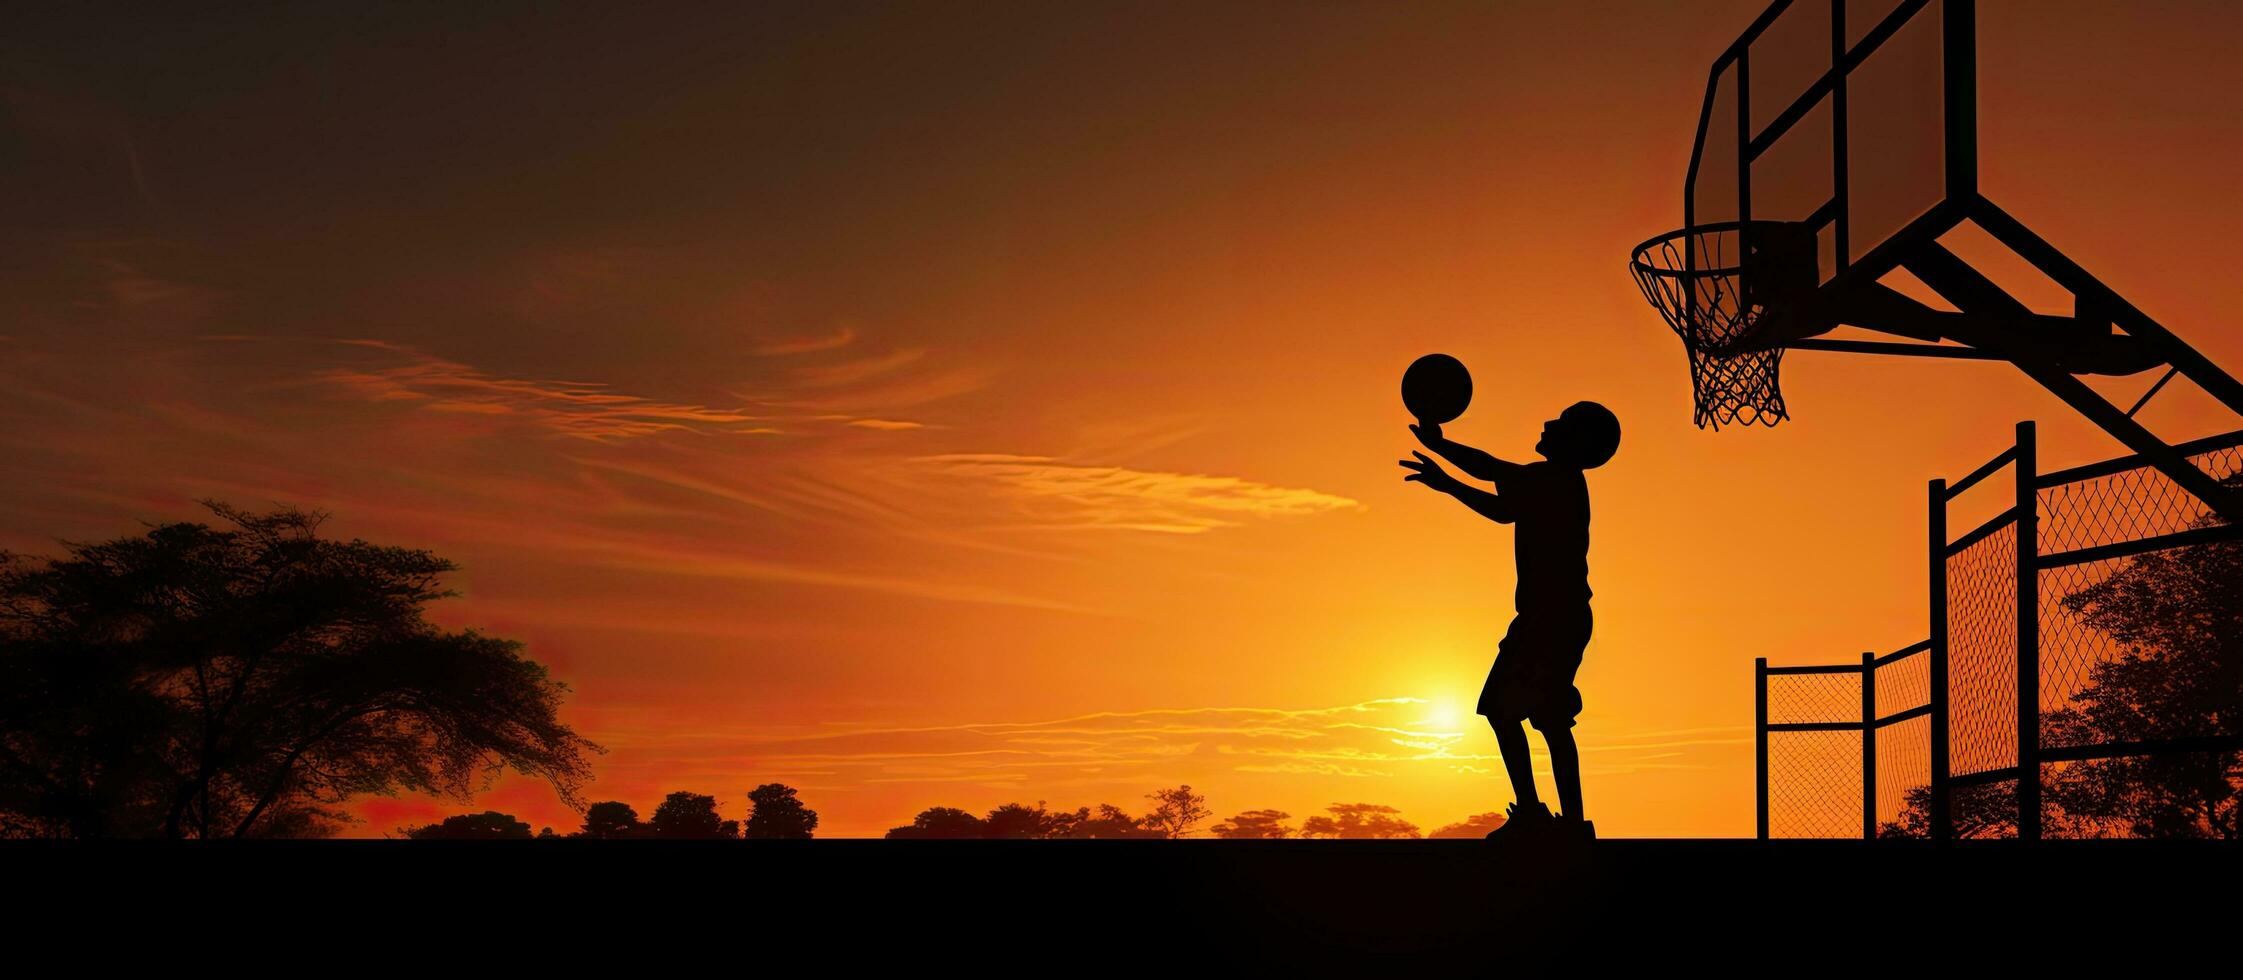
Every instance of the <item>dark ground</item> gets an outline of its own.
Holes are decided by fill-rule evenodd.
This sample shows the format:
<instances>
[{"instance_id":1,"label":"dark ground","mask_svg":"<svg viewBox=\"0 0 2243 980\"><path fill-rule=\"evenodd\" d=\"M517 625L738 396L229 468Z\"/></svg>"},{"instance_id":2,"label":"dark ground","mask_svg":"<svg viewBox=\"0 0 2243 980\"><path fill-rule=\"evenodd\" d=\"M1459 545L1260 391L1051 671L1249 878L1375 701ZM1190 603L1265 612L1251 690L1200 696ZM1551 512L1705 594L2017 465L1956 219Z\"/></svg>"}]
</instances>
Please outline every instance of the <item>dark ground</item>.
<instances>
[{"instance_id":1,"label":"dark ground","mask_svg":"<svg viewBox=\"0 0 2243 980\"><path fill-rule=\"evenodd\" d=\"M69 941L85 966L248 956L295 975L388 965L435 971L663 973L691 964L695 975L753 978L783 963L806 975L861 975L860 971L1022 976L1163 975L1543 975L1566 963L1682 974L1898 975L1924 969L2028 967L2071 975L2093 964L2127 964L2130 976L2230 971L2243 927L2243 843L2114 841L1920 843L1840 841L1606 840L1584 853L1511 853L1480 841L833 841L797 842L279 842L211 844L0 844L18 950ZM105 942L82 939L97 922Z\"/></svg>"}]
</instances>

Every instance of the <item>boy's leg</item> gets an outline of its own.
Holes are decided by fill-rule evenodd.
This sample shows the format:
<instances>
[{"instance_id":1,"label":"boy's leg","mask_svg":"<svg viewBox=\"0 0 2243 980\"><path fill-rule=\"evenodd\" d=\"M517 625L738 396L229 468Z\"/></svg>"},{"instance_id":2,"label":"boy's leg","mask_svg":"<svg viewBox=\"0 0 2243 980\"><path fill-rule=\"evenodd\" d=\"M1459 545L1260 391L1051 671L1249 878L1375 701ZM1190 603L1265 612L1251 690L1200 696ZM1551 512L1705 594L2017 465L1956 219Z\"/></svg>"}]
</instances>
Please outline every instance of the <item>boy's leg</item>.
<instances>
[{"instance_id":1,"label":"boy's leg","mask_svg":"<svg viewBox=\"0 0 2243 980\"><path fill-rule=\"evenodd\" d=\"M1564 618L1554 650L1562 655L1563 669L1553 677L1553 685L1541 710L1529 719L1544 736L1552 759L1553 778L1560 801L1561 811L1567 818L1583 819L1582 789L1577 745L1573 735L1575 719L1583 708L1581 694L1573 681L1592 630L1592 612L1585 606Z\"/></svg>"},{"instance_id":2,"label":"boy's leg","mask_svg":"<svg viewBox=\"0 0 2243 980\"><path fill-rule=\"evenodd\" d=\"M1582 818L1582 794L1577 747L1570 727L1543 731L1552 761L1553 776L1561 807L1560 813L1572 818Z\"/></svg>"},{"instance_id":3,"label":"boy's leg","mask_svg":"<svg viewBox=\"0 0 2243 980\"><path fill-rule=\"evenodd\" d=\"M1503 763L1513 785L1516 800L1521 809L1530 808L1540 803L1533 778L1527 738L1523 723L1517 719L1500 721L1490 717L1490 723L1496 737Z\"/></svg>"}]
</instances>

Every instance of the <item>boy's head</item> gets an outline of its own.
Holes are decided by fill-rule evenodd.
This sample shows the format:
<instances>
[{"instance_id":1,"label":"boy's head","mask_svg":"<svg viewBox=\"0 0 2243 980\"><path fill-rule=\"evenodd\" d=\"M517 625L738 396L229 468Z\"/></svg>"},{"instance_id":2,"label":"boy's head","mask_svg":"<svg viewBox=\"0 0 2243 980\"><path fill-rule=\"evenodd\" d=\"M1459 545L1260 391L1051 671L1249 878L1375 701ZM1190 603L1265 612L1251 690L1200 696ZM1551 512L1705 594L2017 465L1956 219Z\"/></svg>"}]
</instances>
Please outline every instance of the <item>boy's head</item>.
<instances>
[{"instance_id":1,"label":"boy's head","mask_svg":"<svg viewBox=\"0 0 2243 980\"><path fill-rule=\"evenodd\" d=\"M1618 421L1610 411L1598 403L1583 400L1567 408L1558 417L1546 423L1535 450L1547 459L1587 469L1594 468L1608 461L1617 449L1620 433Z\"/></svg>"}]
</instances>

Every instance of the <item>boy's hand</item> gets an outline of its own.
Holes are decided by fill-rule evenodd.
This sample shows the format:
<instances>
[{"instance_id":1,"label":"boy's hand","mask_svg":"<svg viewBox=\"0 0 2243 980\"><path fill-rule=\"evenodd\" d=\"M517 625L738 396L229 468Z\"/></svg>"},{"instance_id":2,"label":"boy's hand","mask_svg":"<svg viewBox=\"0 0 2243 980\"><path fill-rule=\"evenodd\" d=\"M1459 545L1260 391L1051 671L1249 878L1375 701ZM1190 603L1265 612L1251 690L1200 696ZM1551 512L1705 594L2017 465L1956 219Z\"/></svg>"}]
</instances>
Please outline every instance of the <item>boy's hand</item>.
<instances>
[{"instance_id":1,"label":"boy's hand","mask_svg":"<svg viewBox=\"0 0 2243 980\"><path fill-rule=\"evenodd\" d=\"M1423 453L1413 451L1414 460L1399 460L1399 465L1413 472L1403 478L1407 482L1420 482L1433 489L1446 493L1451 493L1462 484Z\"/></svg>"},{"instance_id":2,"label":"boy's hand","mask_svg":"<svg viewBox=\"0 0 2243 980\"><path fill-rule=\"evenodd\" d=\"M1422 444L1437 451L1445 440L1441 427L1437 424L1421 423L1409 425L1409 428Z\"/></svg>"}]
</instances>

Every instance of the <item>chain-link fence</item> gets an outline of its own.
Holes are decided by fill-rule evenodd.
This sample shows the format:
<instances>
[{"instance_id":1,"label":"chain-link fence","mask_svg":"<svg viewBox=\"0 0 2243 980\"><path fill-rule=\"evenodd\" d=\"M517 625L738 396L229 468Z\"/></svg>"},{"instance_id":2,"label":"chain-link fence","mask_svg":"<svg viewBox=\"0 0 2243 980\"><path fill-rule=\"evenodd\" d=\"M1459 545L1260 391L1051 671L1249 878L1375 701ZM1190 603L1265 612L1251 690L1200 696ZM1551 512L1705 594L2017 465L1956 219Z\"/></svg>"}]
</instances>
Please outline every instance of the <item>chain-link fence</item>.
<instances>
[{"instance_id":1,"label":"chain-link fence","mask_svg":"<svg viewBox=\"0 0 2243 980\"><path fill-rule=\"evenodd\" d=\"M2034 427L2024 422L2013 446L1956 482L1933 481L1930 492L1930 640L1855 664L1755 668L1759 702L1759 829L1761 836L2101 837L2148 836L2243 837L2243 529L2225 524L2144 456L2128 456L2046 474L2037 472ZM2228 488L2243 492L2243 431L2174 446L2180 458ZM1957 496L2007 472L2014 505L1977 526L1952 535L1947 520Z\"/></svg>"},{"instance_id":2,"label":"chain-link fence","mask_svg":"<svg viewBox=\"0 0 2243 980\"><path fill-rule=\"evenodd\" d=\"M1756 662L1757 738L1759 797L1758 828L1761 838L1870 836L1898 820L1912 788L1927 784L1929 773L1927 641L1881 656L1865 653L1857 664L1770 667L1764 658Z\"/></svg>"},{"instance_id":3,"label":"chain-link fence","mask_svg":"<svg viewBox=\"0 0 2243 980\"><path fill-rule=\"evenodd\" d=\"M2205 507L2157 470L2137 464L2124 469L2097 466L2050 474L2040 480L2039 589L2040 700L2044 748L2148 738L2175 738L2243 730L2243 722L2178 703L2152 717L2120 719L2107 709L2114 696L2151 693L2130 690L2148 679L2123 676L2128 657L2173 661L2193 651L2160 649L2190 637L2158 636L2161 614L2204 615L2215 604L2236 547L2225 526L2209 518ZM2189 455L2189 462L2225 484L2243 473L2243 444L2228 444ZM2232 662L2195 664L2201 672L2243 668ZM2167 663L2185 676L2192 664Z\"/></svg>"},{"instance_id":4,"label":"chain-link fence","mask_svg":"<svg viewBox=\"0 0 2243 980\"><path fill-rule=\"evenodd\" d=\"M1865 782L1861 778L1863 732L1860 725L1862 677L1855 667L1768 668L1761 660L1759 677L1763 702L1759 749L1768 778L1767 805L1762 816L1761 837L1846 837L1850 821L1857 833Z\"/></svg>"},{"instance_id":5,"label":"chain-link fence","mask_svg":"<svg viewBox=\"0 0 2243 980\"><path fill-rule=\"evenodd\" d=\"M2018 570L2014 514L2004 514L1980 529L1975 540L1966 540L1945 558L1947 621L1943 630L1947 652L1949 763L1951 774L1970 776L2013 768L2016 764L2017 728L2017 646Z\"/></svg>"},{"instance_id":6,"label":"chain-link fence","mask_svg":"<svg viewBox=\"0 0 2243 980\"><path fill-rule=\"evenodd\" d=\"M1877 836L1913 836L1908 819L1912 805L1918 808L1929 787L1931 771L1931 710L1930 643L1925 641L1874 663L1871 674L1875 688L1872 770L1875 777L1868 790L1874 796L1873 831Z\"/></svg>"},{"instance_id":7,"label":"chain-link fence","mask_svg":"<svg viewBox=\"0 0 2243 980\"><path fill-rule=\"evenodd\" d=\"M2207 836L2243 839L2243 531L2218 519L2205 504L2141 457L2127 457L2037 476L2033 484L2039 524L2034 560L2039 605L2027 627L2037 638L2038 743L2032 746L2039 800L2037 828L2026 818L2022 832L2059 836ZM2185 462L2223 486L2243 493L2243 432L2175 446Z\"/></svg>"}]
</instances>

